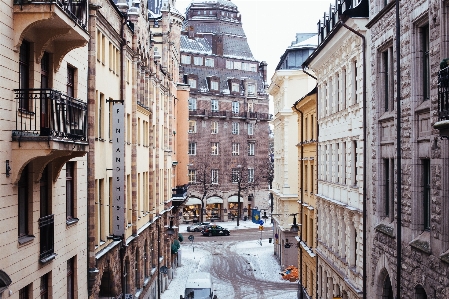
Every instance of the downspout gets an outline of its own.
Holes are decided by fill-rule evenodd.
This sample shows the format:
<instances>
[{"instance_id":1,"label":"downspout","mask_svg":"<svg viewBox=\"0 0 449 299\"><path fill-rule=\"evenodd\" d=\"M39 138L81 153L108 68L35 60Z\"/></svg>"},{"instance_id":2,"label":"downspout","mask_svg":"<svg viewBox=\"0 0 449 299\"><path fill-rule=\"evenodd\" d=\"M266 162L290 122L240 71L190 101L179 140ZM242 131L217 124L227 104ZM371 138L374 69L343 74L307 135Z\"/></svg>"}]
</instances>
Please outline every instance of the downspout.
<instances>
[{"instance_id":1,"label":"downspout","mask_svg":"<svg viewBox=\"0 0 449 299\"><path fill-rule=\"evenodd\" d=\"M362 275L363 285L362 289L363 295L363 299L367 299L366 289L367 291L367 246L366 242L367 238L367 202L366 194L367 184L367 169L366 165L367 151L367 132L366 109L366 45L366 41L365 36L360 33L352 28L348 26L341 20L341 25L360 37L362 40L362 48L363 76L363 86L362 91L363 93L362 100L363 136L363 192L362 190L363 196L363 222L362 235L363 241L362 248Z\"/></svg>"},{"instance_id":2,"label":"downspout","mask_svg":"<svg viewBox=\"0 0 449 299\"><path fill-rule=\"evenodd\" d=\"M300 229L300 242L304 241L303 240L302 238L303 226L303 201L304 197L303 178L303 144L303 131L304 125L303 120L304 122L303 112L296 107L296 103L292 106L300 113L301 119L301 134L300 138L301 142L300 159L301 163L300 164L301 182L300 180L301 198L301 207L300 211L301 215L300 220L301 218ZM299 281L300 287L300 297L298 298L302 299L303 297L303 287L302 283L303 271L302 267L303 261L302 262L303 256L303 251L301 243L299 247L300 251L300 277Z\"/></svg>"},{"instance_id":3,"label":"downspout","mask_svg":"<svg viewBox=\"0 0 449 299\"><path fill-rule=\"evenodd\" d=\"M399 4L400 0L396 0L396 67L397 87L396 85L397 93L396 122L397 139L396 143L397 177L397 227L396 238L397 242L396 257L396 298L401 299L401 270L402 248L402 233L401 229L402 223L402 185L401 162L401 102L400 104L401 95L400 58L401 60L400 49L400 27Z\"/></svg>"}]
</instances>

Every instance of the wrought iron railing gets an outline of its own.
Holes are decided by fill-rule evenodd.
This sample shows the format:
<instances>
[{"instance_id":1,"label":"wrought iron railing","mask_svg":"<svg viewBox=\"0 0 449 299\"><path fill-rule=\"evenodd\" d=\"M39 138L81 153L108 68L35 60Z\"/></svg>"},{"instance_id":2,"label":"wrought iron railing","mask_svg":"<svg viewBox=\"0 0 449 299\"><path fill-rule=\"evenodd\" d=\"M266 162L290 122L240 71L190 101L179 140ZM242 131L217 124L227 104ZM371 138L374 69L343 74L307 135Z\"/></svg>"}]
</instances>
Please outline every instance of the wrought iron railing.
<instances>
[{"instance_id":1,"label":"wrought iron railing","mask_svg":"<svg viewBox=\"0 0 449 299\"><path fill-rule=\"evenodd\" d=\"M41 5L55 4L61 8L76 24L85 30L87 30L87 18L88 8L87 4L88 4L87 0L45 0L41 1L29 0L14 0L14 4L19 5L36 5L43 4Z\"/></svg>"},{"instance_id":2,"label":"wrought iron railing","mask_svg":"<svg viewBox=\"0 0 449 299\"><path fill-rule=\"evenodd\" d=\"M87 127L87 104L79 100L52 89L15 89L16 110L16 128L12 135L27 136L46 136L63 139L86 141Z\"/></svg>"},{"instance_id":3,"label":"wrought iron railing","mask_svg":"<svg viewBox=\"0 0 449 299\"><path fill-rule=\"evenodd\" d=\"M190 116L205 116L205 110L203 109L198 109L196 110L190 110L189 113Z\"/></svg>"},{"instance_id":4,"label":"wrought iron railing","mask_svg":"<svg viewBox=\"0 0 449 299\"><path fill-rule=\"evenodd\" d=\"M40 260L44 260L54 254L54 214L42 217L38 220L40 232Z\"/></svg>"},{"instance_id":5,"label":"wrought iron railing","mask_svg":"<svg viewBox=\"0 0 449 299\"><path fill-rule=\"evenodd\" d=\"M449 67L447 67L439 71L438 76L438 116L440 121L443 120L449 120Z\"/></svg>"},{"instance_id":6,"label":"wrought iron railing","mask_svg":"<svg viewBox=\"0 0 449 299\"><path fill-rule=\"evenodd\" d=\"M187 197L188 185L187 183L186 185L178 186L177 187L172 189L172 197L183 198Z\"/></svg>"}]
</instances>

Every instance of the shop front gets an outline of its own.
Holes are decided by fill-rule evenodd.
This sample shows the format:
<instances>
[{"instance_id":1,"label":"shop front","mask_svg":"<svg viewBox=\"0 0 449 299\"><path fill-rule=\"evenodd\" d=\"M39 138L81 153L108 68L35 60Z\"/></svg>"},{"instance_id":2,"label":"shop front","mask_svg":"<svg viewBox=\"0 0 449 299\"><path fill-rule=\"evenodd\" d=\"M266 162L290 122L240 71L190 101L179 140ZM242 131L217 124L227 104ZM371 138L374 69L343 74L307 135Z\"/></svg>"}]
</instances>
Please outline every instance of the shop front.
<instances>
[{"instance_id":1,"label":"shop front","mask_svg":"<svg viewBox=\"0 0 449 299\"><path fill-rule=\"evenodd\" d=\"M207 198L206 203L207 203L206 208L206 221L211 221L209 222L218 221L223 221L223 199L217 196L214 196Z\"/></svg>"},{"instance_id":2,"label":"shop front","mask_svg":"<svg viewBox=\"0 0 449 299\"><path fill-rule=\"evenodd\" d=\"M228 198L228 219L231 220L236 220L238 216L238 211L240 208L240 218L244 217L243 216L242 208L243 206L243 197L240 197L240 205L238 202L238 197L237 195L233 195Z\"/></svg>"},{"instance_id":3,"label":"shop front","mask_svg":"<svg viewBox=\"0 0 449 299\"><path fill-rule=\"evenodd\" d=\"M194 223L198 222L200 214L201 208L201 201L199 198L193 197L189 197L189 198L185 204L185 206L182 213L182 219L183 223Z\"/></svg>"}]
</instances>

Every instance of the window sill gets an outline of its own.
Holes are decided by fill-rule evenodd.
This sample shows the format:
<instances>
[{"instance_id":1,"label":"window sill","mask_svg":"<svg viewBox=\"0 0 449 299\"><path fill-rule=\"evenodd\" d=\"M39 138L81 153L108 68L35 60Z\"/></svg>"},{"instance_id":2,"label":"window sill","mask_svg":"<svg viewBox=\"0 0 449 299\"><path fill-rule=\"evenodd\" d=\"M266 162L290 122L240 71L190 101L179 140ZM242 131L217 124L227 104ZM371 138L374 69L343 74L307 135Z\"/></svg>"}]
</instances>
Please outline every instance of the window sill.
<instances>
[{"instance_id":1,"label":"window sill","mask_svg":"<svg viewBox=\"0 0 449 299\"><path fill-rule=\"evenodd\" d=\"M41 258L40 261L42 264L45 264L53 260L53 258L54 260L57 254L53 253L44 258Z\"/></svg>"},{"instance_id":2,"label":"window sill","mask_svg":"<svg viewBox=\"0 0 449 299\"><path fill-rule=\"evenodd\" d=\"M440 254L440 258L443 262L448 263L449 263L449 251L446 251L448 252L442 254L441 256Z\"/></svg>"},{"instance_id":3,"label":"window sill","mask_svg":"<svg viewBox=\"0 0 449 299\"><path fill-rule=\"evenodd\" d=\"M375 230L389 236L393 238L395 238L394 232L394 228L384 224L380 224L376 226L375 225Z\"/></svg>"},{"instance_id":4,"label":"window sill","mask_svg":"<svg viewBox=\"0 0 449 299\"><path fill-rule=\"evenodd\" d=\"M428 254L431 254L430 239L430 231L425 231L409 243L409 245L413 248Z\"/></svg>"},{"instance_id":5,"label":"window sill","mask_svg":"<svg viewBox=\"0 0 449 299\"><path fill-rule=\"evenodd\" d=\"M77 218L70 218L66 220L66 225L69 226L70 226L77 223L78 221L79 223L79 219Z\"/></svg>"},{"instance_id":6,"label":"window sill","mask_svg":"<svg viewBox=\"0 0 449 299\"><path fill-rule=\"evenodd\" d=\"M33 241L35 237L34 235L27 235L25 236L19 237L18 241L19 245L23 245L29 243Z\"/></svg>"}]
</instances>

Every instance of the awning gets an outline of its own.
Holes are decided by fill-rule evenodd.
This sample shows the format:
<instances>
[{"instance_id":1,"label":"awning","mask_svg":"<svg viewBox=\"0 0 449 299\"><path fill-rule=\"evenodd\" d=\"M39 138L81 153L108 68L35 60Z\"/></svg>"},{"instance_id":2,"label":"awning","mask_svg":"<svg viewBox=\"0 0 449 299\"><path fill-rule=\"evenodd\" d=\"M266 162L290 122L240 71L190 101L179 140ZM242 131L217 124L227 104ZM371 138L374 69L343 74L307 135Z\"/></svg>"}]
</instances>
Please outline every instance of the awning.
<instances>
[{"instance_id":1,"label":"awning","mask_svg":"<svg viewBox=\"0 0 449 299\"><path fill-rule=\"evenodd\" d=\"M207 204L210 204L223 203L223 199L219 197L215 196L214 196L207 198Z\"/></svg>"},{"instance_id":2,"label":"awning","mask_svg":"<svg viewBox=\"0 0 449 299\"><path fill-rule=\"evenodd\" d=\"M236 195L232 195L234 196L230 196L228 199L228 203L237 203L238 201L238 196ZM240 202L243 203L243 197L240 197Z\"/></svg>"},{"instance_id":3,"label":"awning","mask_svg":"<svg viewBox=\"0 0 449 299\"><path fill-rule=\"evenodd\" d=\"M199 198L193 197L189 197L189 198L185 204L186 206L193 205L201 205L201 200Z\"/></svg>"}]
</instances>

